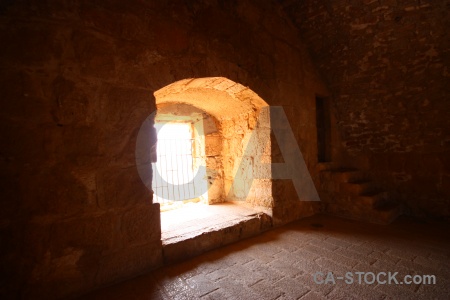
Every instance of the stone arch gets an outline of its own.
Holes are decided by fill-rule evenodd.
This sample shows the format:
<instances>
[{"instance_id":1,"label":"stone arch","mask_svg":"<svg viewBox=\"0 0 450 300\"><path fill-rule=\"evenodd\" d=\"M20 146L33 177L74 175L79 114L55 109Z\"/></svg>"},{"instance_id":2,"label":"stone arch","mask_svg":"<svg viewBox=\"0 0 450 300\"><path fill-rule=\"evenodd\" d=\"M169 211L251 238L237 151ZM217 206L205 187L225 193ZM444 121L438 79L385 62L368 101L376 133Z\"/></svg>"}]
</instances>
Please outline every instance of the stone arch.
<instances>
[{"instance_id":1,"label":"stone arch","mask_svg":"<svg viewBox=\"0 0 450 300\"><path fill-rule=\"evenodd\" d=\"M213 117L217 125L217 131L205 133L205 144L206 166L208 170L209 190L211 194L208 198L210 203L239 200L246 201L259 206L272 207L273 203L270 179L256 179L255 172L259 172L253 165L256 159L271 163L270 146L270 122L267 114L269 110L264 110L268 105L261 97L249 88L224 77L207 77L205 78L194 78L179 80L160 89L154 93L157 110L164 109L167 113L167 107L174 105L190 105ZM257 132L253 129L257 129L258 139L257 145L249 145L250 136ZM239 182L234 182L237 172L241 172L239 178L244 179ZM246 151L250 146L253 151Z\"/></svg>"},{"instance_id":2,"label":"stone arch","mask_svg":"<svg viewBox=\"0 0 450 300\"><path fill-rule=\"evenodd\" d=\"M210 113L217 118L233 116L238 111L244 112L250 110L255 110L268 105L265 101L249 88L224 77L208 77L204 78L195 78L180 80L166 86L154 92L157 107L162 103L185 103L190 104ZM211 101L212 98L216 101Z\"/></svg>"}]
</instances>

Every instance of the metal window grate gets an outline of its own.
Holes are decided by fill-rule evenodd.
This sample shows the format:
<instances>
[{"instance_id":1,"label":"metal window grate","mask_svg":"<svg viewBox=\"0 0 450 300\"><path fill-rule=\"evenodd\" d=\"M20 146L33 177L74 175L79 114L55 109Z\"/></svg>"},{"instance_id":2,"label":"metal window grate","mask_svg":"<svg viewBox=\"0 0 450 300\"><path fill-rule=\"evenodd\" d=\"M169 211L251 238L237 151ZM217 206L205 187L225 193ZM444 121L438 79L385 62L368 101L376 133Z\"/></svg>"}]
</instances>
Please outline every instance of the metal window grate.
<instances>
[{"instance_id":1,"label":"metal window grate","mask_svg":"<svg viewBox=\"0 0 450 300\"><path fill-rule=\"evenodd\" d=\"M157 152L157 162L153 164L153 177L152 184L154 192L154 201L163 204L170 204L176 201L191 199L195 197L195 186L193 180L194 176L193 153L194 139L190 138L186 138L186 134L181 134L181 138L170 138L158 137ZM190 124L182 124L190 127L187 130L191 131Z\"/></svg>"}]
</instances>

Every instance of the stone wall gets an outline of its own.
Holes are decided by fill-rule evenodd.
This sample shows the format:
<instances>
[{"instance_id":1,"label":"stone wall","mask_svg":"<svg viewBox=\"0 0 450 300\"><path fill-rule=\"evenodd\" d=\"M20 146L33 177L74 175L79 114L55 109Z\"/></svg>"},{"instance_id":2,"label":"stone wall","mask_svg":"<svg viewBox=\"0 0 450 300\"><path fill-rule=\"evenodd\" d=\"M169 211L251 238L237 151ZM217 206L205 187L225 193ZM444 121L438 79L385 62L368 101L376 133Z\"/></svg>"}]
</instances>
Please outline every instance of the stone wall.
<instances>
[{"instance_id":1,"label":"stone wall","mask_svg":"<svg viewBox=\"0 0 450 300\"><path fill-rule=\"evenodd\" d=\"M450 40L449 33L450 21L448 1L414 0L371 0L359 1L309 0L290 3L285 1L285 9L298 26L315 62L333 94L333 110L338 122L340 141L335 158L345 165L368 170L399 200L406 206L407 212L417 215L450 217L450 151L449 119L450 107L448 99L449 91Z\"/></svg>"},{"instance_id":2,"label":"stone wall","mask_svg":"<svg viewBox=\"0 0 450 300\"><path fill-rule=\"evenodd\" d=\"M138 176L134 154L137 134L142 123L156 108L153 92L180 79L222 76L249 87L270 105L283 105L308 166L313 171L316 161L314 95L327 93L314 68L296 30L275 3L255 1L192 1L185 2L104 0L97 1L2 1L0 5L0 46L1 138L0 164L2 191L2 207L0 219L1 241L1 268L6 275L1 278L1 298L58 298L79 294L139 274L162 264L158 205L152 204L152 195ZM285 197L296 197L288 192Z\"/></svg>"}]
</instances>

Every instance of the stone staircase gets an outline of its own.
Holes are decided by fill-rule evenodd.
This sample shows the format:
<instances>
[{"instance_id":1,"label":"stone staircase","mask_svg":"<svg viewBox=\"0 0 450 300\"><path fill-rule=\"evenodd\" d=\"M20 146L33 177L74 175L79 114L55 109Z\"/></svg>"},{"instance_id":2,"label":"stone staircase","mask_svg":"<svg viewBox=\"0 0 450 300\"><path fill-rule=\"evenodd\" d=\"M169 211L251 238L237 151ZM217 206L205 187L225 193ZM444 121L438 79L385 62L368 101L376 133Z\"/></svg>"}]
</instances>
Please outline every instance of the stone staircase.
<instances>
[{"instance_id":1,"label":"stone staircase","mask_svg":"<svg viewBox=\"0 0 450 300\"><path fill-rule=\"evenodd\" d=\"M321 187L319 193L322 203L324 212L330 214L352 219L381 224L388 224L395 220L401 213L401 206L392 199L387 192L382 189L378 184L371 179L368 173L357 169L338 167L331 163L320 164L320 177Z\"/></svg>"}]
</instances>

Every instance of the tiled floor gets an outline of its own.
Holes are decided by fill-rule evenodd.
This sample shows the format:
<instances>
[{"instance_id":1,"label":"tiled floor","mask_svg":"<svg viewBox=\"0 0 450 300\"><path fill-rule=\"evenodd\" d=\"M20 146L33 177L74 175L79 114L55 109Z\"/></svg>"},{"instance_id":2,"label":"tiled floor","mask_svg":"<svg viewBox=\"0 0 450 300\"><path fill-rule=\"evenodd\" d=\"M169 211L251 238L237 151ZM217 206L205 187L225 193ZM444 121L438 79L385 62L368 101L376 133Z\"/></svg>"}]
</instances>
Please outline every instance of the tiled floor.
<instances>
[{"instance_id":1,"label":"tiled floor","mask_svg":"<svg viewBox=\"0 0 450 300\"><path fill-rule=\"evenodd\" d=\"M450 299L450 228L449 224L419 222L405 217L388 226L367 224L325 216L315 216L268 232L264 234L205 254L183 263L159 269L150 274L135 279L97 292L82 299L276 299ZM436 285L416 284L406 285L390 283L358 284L358 276L357 272L366 272L364 276L370 281L372 277L371 273L380 274L380 281L389 280L381 272L399 272L395 277L400 284L405 275L436 275ZM322 284L315 283L312 276L317 272L332 272L337 283ZM353 272L354 284L348 284L336 277L343 276L348 272Z\"/></svg>"}]
</instances>

